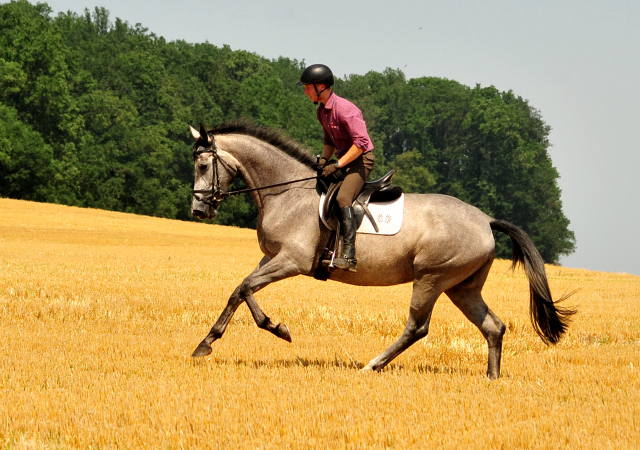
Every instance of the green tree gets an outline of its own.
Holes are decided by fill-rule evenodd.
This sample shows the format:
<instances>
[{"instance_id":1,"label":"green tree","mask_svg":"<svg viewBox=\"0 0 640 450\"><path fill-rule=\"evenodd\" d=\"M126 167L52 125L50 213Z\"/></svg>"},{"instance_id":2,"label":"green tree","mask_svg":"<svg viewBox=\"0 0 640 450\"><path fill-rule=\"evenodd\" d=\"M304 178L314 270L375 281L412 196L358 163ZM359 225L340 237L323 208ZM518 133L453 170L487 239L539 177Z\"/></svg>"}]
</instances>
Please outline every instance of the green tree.
<instances>
[{"instance_id":1,"label":"green tree","mask_svg":"<svg viewBox=\"0 0 640 450\"><path fill-rule=\"evenodd\" d=\"M54 174L53 157L53 150L44 140L39 133L19 120L17 110L0 103L0 196L39 201L50 201L51 197L48 189L49 181Z\"/></svg>"},{"instance_id":2,"label":"green tree","mask_svg":"<svg viewBox=\"0 0 640 450\"><path fill-rule=\"evenodd\" d=\"M364 76L352 76L343 84L358 105L369 105L373 134L380 137L387 166L397 168L397 182L411 192L437 192L457 197L478 207L491 216L512 221L530 234L547 262L557 262L559 255L571 253L575 247L575 235L568 229L569 221L562 213L559 189L557 185L558 173L553 167L547 151L549 128L542 120L539 112L529 106L526 101L510 92L501 92L493 87L466 87L454 81L436 78L422 78L406 81L399 71L388 70L381 74L372 72ZM508 257L510 253L508 240L499 236L497 251L498 257Z\"/></svg>"},{"instance_id":3,"label":"green tree","mask_svg":"<svg viewBox=\"0 0 640 450\"><path fill-rule=\"evenodd\" d=\"M315 108L294 84L306 64L283 57L272 61L250 52L203 43L167 42L140 25L133 26L118 18L111 22L108 10L100 7L82 14L64 13L52 18L49 6L18 0L0 6L0 195L191 220L189 208L193 172L188 124L214 124L241 118L282 130L318 154L321 150L321 128L315 117ZM493 87L468 87L451 80L428 77L407 80L401 70L388 70L336 79L335 92L355 102L362 109L375 147L376 163L372 177L379 177L391 168L397 169L396 183L411 192L435 192L457 196L497 218L509 220L528 231L548 263L575 249L575 240L562 210L556 172L547 153L549 129L538 111L512 92L501 92ZM226 200L216 223L255 227L257 211L248 195ZM496 255L507 258L510 244L500 237Z\"/></svg>"}]
</instances>

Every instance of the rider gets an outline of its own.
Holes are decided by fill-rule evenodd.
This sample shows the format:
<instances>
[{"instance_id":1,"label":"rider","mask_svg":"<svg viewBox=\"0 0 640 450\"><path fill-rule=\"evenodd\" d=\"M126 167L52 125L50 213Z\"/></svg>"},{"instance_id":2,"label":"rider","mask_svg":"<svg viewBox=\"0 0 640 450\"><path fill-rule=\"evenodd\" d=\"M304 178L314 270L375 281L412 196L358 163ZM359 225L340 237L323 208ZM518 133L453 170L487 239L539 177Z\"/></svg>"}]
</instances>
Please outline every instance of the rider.
<instances>
[{"instance_id":1,"label":"rider","mask_svg":"<svg viewBox=\"0 0 640 450\"><path fill-rule=\"evenodd\" d=\"M362 113L353 103L333 93L331 87L334 83L334 77L328 66L321 64L314 64L304 70L297 85L304 85L304 92L314 104L318 104L317 117L324 130L323 154L318 167L324 177L331 176L339 169L343 170L345 177L337 196L341 214L341 227L343 231L343 255L334 259L334 266L356 273L357 265L355 250L356 224L352 203L362 188L374 165L373 145L369 137ZM335 152L337 162L328 163ZM326 265L330 261L323 261Z\"/></svg>"}]
</instances>

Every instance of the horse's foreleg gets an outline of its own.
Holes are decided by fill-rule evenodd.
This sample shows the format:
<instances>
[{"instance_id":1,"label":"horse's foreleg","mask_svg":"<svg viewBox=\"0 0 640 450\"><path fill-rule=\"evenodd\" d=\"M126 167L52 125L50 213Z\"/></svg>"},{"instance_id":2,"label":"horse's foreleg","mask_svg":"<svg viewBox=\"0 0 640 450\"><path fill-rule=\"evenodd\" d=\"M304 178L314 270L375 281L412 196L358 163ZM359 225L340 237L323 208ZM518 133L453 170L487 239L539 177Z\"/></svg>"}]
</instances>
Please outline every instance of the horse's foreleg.
<instances>
[{"instance_id":1,"label":"horse's foreleg","mask_svg":"<svg viewBox=\"0 0 640 450\"><path fill-rule=\"evenodd\" d=\"M228 324L239 306L245 300L242 294L243 283L236 288L230 298L224 310L205 339L197 347L192 354L192 357L201 357L209 355L212 351L211 344L218 339L220 339L224 333ZM252 272L252 275L267 263L269 260L265 255L258 265Z\"/></svg>"},{"instance_id":2,"label":"horse's foreleg","mask_svg":"<svg viewBox=\"0 0 640 450\"><path fill-rule=\"evenodd\" d=\"M270 319L261 309L255 299L253 294L271 283L300 274L301 270L300 266L282 254L278 254L273 259L269 261L245 279L240 288L243 296L258 327L266 330L272 333L276 336L289 342L292 342L291 336L288 327L282 323L275 325Z\"/></svg>"},{"instance_id":3,"label":"horse's foreleg","mask_svg":"<svg viewBox=\"0 0 640 450\"><path fill-rule=\"evenodd\" d=\"M230 298L225 309L205 339L201 342L193 353L192 357L200 357L209 355L212 351L211 344L222 336L228 324L236 310L242 302L246 301L254 319L259 327L267 330L286 341L291 342L291 338L288 327L283 324L274 325L261 309L252 294L273 282L296 275L301 273L300 267L281 254L270 260L265 256L258 266L236 289Z\"/></svg>"},{"instance_id":4,"label":"horse's foreleg","mask_svg":"<svg viewBox=\"0 0 640 450\"><path fill-rule=\"evenodd\" d=\"M240 286L238 286L230 298L224 310L219 318L216 322L207 336L198 346L192 354L191 357L201 357L209 355L212 351L211 344L218 339L221 338L228 324L239 306L244 300L240 295Z\"/></svg>"},{"instance_id":5,"label":"horse's foreleg","mask_svg":"<svg viewBox=\"0 0 640 450\"><path fill-rule=\"evenodd\" d=\"M246 302L256 323L259 328L264 329L285 340L285 341L292 342L291 336L288 328L285 324L281 323L277 325L273 324L268 316L261 310L251 292L246 295Z\"/></svg>"},{"instance_id":6,"label":"horse's foreleg","mask_svg":"<svg viewBox=\"0 0 640 450\"><path fill-rule=\"evenodd\" d=\"M399 339L380 355L369 362L361 371L379 370L382 369L411 345L428 334L430 318L436 301L440 292L434 289L433 284L424 277L419 278L414 281L412 298L408 320L405 329Z\"/></svg>"}]
</instances>

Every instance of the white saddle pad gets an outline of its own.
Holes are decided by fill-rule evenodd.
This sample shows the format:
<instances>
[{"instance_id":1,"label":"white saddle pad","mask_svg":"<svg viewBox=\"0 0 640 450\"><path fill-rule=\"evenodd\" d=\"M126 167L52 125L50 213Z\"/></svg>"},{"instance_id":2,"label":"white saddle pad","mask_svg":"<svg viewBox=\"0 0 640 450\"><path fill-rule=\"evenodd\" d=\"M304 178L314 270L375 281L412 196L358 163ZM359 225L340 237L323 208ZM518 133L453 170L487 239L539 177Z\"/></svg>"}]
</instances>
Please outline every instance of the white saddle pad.
<instances>
[{"instance_id":1,"label":"white saddle pad","mask_svg":"<svg viewBox=\"0 0 640 450\"><path fill-rule=\"evenodd\" d=\"M383 235L392 235L397 234L401 227L403 218L404 202L404 193L397 199L389 202L369 203L368 208L380 231L376 232L374 227L368 216L365 214L362 222L356 233L361 233ZM333 229L328 220L322 213L326 195L322 194L319 204L319 214L323 222L329 229Z\"/></svg>"}]
</instances>

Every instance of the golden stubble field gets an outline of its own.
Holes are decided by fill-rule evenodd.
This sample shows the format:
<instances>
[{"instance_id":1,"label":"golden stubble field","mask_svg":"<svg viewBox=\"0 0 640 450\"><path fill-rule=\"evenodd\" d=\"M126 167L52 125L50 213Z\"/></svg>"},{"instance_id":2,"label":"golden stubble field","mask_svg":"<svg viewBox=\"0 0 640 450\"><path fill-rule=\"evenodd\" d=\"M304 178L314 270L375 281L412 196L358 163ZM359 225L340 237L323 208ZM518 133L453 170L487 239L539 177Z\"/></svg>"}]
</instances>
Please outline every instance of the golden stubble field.
<instances>
[{"instance_id":1,"label":"golden stubble field","mask_svg":"<svg viewBox=\"0 0 640 450\"><path fill-rule=\"evenodd\" d=\"M0 340L0 447L5 448L429 448L633 448L640 440L639 356L640 352L640 277L547 266L554 297L575 289L581 289L567 303L580 309L568 334L557 347L545 347L534 332L528 320L528 283L522 271L510 273L508 261L496 261L483 293L487 303L508 326L504 342L502 378L492 383L485 377L487 350L482 336L444 296L435 307L429 336L413 346L381 373L361 374L357 370L387 347L402 331L408 310L410 285L382 288L358 288L300 277L272 285L255 295L260 305L275 323L284 322L291 328L293 345L257 328L245 305L241 306L210 358L194 361L189 356L221 312L230 294L261 258L254 231L94 210L0 199Z\"/></svg>"}]
</instances>

